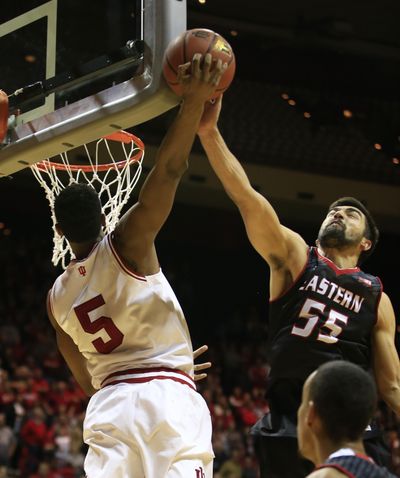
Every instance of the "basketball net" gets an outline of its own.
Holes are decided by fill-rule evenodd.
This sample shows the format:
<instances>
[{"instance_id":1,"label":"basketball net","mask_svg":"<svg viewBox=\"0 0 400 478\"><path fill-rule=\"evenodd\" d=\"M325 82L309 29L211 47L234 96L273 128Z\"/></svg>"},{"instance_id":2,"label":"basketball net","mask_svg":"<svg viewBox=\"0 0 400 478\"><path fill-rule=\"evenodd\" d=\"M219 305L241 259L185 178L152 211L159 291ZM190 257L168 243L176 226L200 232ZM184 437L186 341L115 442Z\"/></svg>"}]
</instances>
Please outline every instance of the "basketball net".
<instances>
[{"instance_id":1,"label":"basketball net","mask_svg":"<svg viewBox=\"0 0 400 478\"><path fill-rule=\"evenodd\" d=\"M56 267L60 261L64 270L67 266L69 261L75 257L67 240L56 232L56 219L54 209L55 198L67 186L73 183L85 183L93 187L98 193L102 206L102 211L106 218L105 234L111 232L117 224L122 208L127 202L131 193L138 181L142 170L142 162L144 155L144 143L133 134L123 131L119 131L108 136L103 137L96 142L94 152L89 151L88 145L82 145L87 156L88 164L84 165L71 164L68 156L68 152L64 152L59 155L60 162L54 162L47 159L29 166L41 186L45 191L51 210L53 237L53 251L52 262ZM119 142L121 147L122 160L117 161L110 147L110 141ZM100 163L99 158L105 155L109 158L107 163ZM135 164L135 168L130 167Z\"/></svg>"}]
</instances>

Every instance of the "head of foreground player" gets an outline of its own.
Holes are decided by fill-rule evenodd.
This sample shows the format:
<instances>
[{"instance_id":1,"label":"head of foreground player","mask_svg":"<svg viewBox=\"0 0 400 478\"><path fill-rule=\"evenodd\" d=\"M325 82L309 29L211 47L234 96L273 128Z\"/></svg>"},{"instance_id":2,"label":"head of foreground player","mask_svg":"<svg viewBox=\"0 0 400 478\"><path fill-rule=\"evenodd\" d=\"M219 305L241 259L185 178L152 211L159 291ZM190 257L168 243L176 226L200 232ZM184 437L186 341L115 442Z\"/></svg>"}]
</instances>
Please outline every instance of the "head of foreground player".
<instances>
[{"instance_id":1,"label":"head of foreground player","mask_svg":"<svg viewBox=\"0 0 400 478\"><path fill-rule=\"evenodd\" d=\"M342 448L351 448L354 452L365 454L362 440L364 432L374 413L377 402L377 395L375 383L370 375L358 366L346 361L332 361L322 365L308 377L303 387L302 401L298 411L298 436L300 453L317 465L321 464L333 453Z\"/></svg>"}]
</instances>

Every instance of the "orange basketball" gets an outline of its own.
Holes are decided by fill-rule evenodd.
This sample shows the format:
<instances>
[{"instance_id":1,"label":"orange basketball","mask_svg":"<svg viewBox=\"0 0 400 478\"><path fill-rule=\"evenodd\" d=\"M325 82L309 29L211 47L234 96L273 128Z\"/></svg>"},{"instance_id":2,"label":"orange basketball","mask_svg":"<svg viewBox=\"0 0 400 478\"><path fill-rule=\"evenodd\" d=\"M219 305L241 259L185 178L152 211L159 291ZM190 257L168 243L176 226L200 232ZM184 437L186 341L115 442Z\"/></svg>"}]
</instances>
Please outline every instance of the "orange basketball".
<instances>
[{"instance_id":1,"label":"orange basketball","mask_svg":"<svg viewBox=\"0 0 400 478\"><path fill-rule=\"evenodd\" d=\"M169 44L165 52L163 62L163 75L170 88L179 96L183 95L181 86L177 81L178 66L192 60L194 53L200 53L204 55L209 52L215 60L221 59L223 63L227 62L228 66L222 77L215 93L211 98L216 98L228 88L234 77L236 65L234 53L229 43L220 34L208 29L196 28L184 32Z\"/></svg>"}]
</instances>

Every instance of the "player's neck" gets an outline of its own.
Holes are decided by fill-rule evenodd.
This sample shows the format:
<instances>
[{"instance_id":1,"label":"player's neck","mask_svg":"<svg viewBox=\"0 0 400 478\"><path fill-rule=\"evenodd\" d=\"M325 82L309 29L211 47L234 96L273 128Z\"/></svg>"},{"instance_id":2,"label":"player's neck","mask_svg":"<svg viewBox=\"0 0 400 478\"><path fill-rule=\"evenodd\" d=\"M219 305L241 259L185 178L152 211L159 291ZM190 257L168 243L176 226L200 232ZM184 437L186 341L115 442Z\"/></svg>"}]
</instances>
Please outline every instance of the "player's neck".
<instances>
[{"instance_id":1,"label":"player's neck","mask_svg":"<svg viewBox=\"0 0 400 478\"><path fill-rule=\"evenodd\" d=\"M342 249L330 248L318 246L318 250L319 254L329 259L340 269L347 269L356 268L359 257L358 255L358 251L355 251L354 248Z\"/></svg>"},{"instance_id":2,"label":"player's neck","mask_svg":"<svg viewBox=\"0 0 400 478\"><path fill-rule=\"evenodd\" d=\"M84 259L89 256L89 255L93 249L93 248L104 236L105 235L101 232L96 240L92 240L84 242L77 243L73 242L69 242L74 255L77 260L81 260Z\"/></svg>"},{"instance_id":3,"label":"player's neck","mask_svg":"<svg viewBox=\"0 0 400 478\"><path fill-rule=\"evenodd\" d=\"M71 247L72 250L76 259L79 260L85 259L90 253L92 250L94 246L98 241L88 241L90 242L80 243L70 243Z\"/></svg>"},{"instance_id":4,"label":"player's neck","mask_svg":"<svg viewBox=\"0 0 400 478\"><path fill-rule=\"evenodd\" d=\"M345 441L335 442L330 440L326 438L324 440L323 438L319 440L316 449L316 456L317 464L319 465L325 462L331 455L340 450L344 449L348 449L352 450L355 454L366 454L362 441Z\"/></svg>"}]
</instances>

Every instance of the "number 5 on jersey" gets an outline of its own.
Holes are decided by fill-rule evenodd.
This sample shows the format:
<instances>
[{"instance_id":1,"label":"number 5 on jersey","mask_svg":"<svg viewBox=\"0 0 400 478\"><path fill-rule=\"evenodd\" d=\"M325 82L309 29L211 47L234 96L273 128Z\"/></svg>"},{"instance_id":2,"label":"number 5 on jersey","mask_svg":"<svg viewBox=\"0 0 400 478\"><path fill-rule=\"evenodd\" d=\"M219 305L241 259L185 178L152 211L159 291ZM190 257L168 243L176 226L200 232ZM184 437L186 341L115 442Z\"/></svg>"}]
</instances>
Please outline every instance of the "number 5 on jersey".
<instances>
[{"instance_id":1,"label":"number 5 on jersey","mask_svg":"<svg viewBox=\"0 0 400 478\"><path fill-rule=\"evenodd\" d=\"M114 323L110 317L101 316L97 319L91 320L89 313L92 312L105 304L105 302L101 294L75 307L74 310L81 325L84 331L93 335L104 329L111 339L105 342L100 336L91 342L98 352L104 354L108 354L121 345L124 336Z\"/></svg>"}]
</instances>

